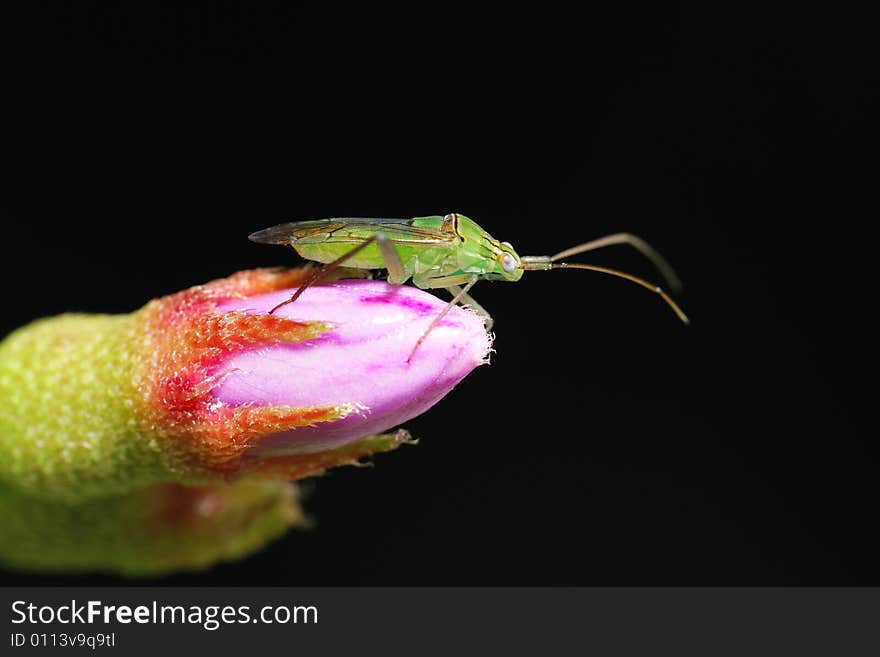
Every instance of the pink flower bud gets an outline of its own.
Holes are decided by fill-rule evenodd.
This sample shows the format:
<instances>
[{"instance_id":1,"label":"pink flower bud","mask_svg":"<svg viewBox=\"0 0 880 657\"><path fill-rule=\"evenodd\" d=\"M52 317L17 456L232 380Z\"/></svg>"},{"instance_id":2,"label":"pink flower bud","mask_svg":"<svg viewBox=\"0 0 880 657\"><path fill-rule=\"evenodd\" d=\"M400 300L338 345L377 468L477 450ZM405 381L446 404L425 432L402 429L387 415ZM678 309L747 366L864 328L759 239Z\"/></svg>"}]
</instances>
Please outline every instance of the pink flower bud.
<instances>
[{"instance_id":1,"label":"pink flower bud","mask_svg":"<svg viewBox=\"0 0 880 657\"><path fill-rule=\"evenodd\" d=\"M440 400L476 366L484 363L491 343L480 318L474 313L456 306L432 330L409 360L416 342L445 306L447 302L414 287L390 285L383 281L351 280L310 287L294 303L282 306L273 314L301 322L321 321L332 327L311 340L262 346L234 353L217 365L215 373L221 383L211 391L219 402L233 407L248 404L342 409L337 419L267 435L255 443L250 455L259 456L307 453L336 448L369 434L379 433L423 413ZM240 299L231 299L217 304L217 311L242 311L249 314L264 314L291 295L291 289Z\"/></svg>"}]
</instances>

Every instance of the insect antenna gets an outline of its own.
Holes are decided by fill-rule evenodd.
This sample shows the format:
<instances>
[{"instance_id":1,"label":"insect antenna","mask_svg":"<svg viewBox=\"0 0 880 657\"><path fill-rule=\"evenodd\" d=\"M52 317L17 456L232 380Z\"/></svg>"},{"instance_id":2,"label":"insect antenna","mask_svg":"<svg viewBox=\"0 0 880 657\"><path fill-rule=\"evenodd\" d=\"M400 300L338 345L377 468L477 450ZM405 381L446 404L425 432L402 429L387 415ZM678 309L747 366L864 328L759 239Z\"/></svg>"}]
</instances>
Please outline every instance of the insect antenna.
<instances>
[{"instance_id":1,"label":"insect antenna","mask_svg":"<svg viewBox=\"0 0 880 657\"><path fill-rule=\"evenodd\" d=\"M595 271L628 280L658 294L676 314L683 323L689 324L690 320L677 304L658 286L654 285L647 281L631 274L617 270L595 265L579 263L547 263L550 264L544 269L561 269L568 268Z\"/></svg>"},{"instance_id":2,"label":"insect antenna","mask_svg":"<svg viewBox=\"0 0 880 657\"><path fill-rule=\"evenodd\" d=\"M629 233L615 233L569 248L550 257L550 262L555 262L576 255L614 245L625 244L633 247L654 264L666 281L673 292L680 293L683 287L680 279L668 261L649 243L637 236Z\"/></svg>"}]
</instances>

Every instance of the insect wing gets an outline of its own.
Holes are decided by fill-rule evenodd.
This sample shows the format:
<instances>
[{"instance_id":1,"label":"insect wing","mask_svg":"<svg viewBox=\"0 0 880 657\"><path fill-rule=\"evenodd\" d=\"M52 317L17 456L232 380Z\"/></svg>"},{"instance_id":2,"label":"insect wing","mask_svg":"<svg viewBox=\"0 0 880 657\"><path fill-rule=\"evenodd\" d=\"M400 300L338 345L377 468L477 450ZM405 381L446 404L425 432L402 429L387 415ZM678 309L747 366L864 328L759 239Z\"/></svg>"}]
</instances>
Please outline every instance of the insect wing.
<instances>
[{"instance_id":1,"label":"insect wing","mask_svg":"<svg viewBox=\"0 0 880 657\"><path fill-rule=\"evenodd\" d=\"M318 220L315 221L291 222L277 225L251 234L248 238L253 242L265 244L290 244L317 234L326 234L343 227L345 223L340 221L334 222L327 220Z\"/></svg>"},{"instance_id":2,"label":"insect wing","mask_svg":"<svg viewBox=\"0 0 880 657\"><path fill-rule=\"evenodd\" d=\"M431 228L413 225L413 219L379 218L334 218L330 219L310 220L283 224L259 231L249 236L252 241L260 243L279 244L360 243L381 232L392 242L408 244L442 244L454 241L455 235Z\"/></svg>"}]
</instances>

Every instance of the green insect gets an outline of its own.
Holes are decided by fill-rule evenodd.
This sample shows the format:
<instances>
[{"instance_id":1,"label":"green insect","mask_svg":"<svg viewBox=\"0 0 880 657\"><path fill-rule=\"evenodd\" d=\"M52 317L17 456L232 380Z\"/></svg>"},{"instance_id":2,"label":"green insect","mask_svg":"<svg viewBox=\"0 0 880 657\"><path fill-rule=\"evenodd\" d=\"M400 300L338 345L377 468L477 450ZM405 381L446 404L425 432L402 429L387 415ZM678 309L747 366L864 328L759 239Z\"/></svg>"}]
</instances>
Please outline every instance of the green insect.
<instances>
[{"instance_id":1,"label":"green insect","mask_svg":"<svg viewBox=\"0 0 880 657\"><path fill-rule=\"evenodd\" d=\"M422 289L445 288L454 297L421 336L410 354L409 360L430 332L452 307L460 302L468 305L483 318L488 331L492 326L492 318L468 293L478 280L518 281L525 271L575 268L596 271L626 279L660 295L684 323L690 321L677 304L659 287L628 273L596 265L560 262L564 258L616 244L630 244L653 262L674 291L682 287L672 268L659 253L642 239L627 233L613 234L581 244L551 256L519 256L509 242L499 242L466 216L453 213L405 219L387 218L338 218L310 220L282 224L250 234L249 239L258 243L291 245L304 259L325 263L324 267L315 270L289 299L275 306L270 313L287 304L295 302L304 290L335 269L344 266L359 269L387 269L389 283L401 285L411 278L416 286Z\"/></svg>"}]
</instances>

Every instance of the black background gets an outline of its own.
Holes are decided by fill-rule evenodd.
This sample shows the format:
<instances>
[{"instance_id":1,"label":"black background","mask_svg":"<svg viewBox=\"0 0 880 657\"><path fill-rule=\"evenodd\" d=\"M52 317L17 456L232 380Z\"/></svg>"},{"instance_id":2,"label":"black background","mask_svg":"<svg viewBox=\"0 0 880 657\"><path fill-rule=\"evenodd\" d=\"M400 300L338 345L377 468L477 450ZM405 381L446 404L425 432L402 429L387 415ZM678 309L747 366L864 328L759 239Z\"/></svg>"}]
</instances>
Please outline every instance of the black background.
<instances>
[{"instance_id":1,"label":"black background","mask_svg":"<svg viewBox=\"0 0 880 657\"><path fill-rule=\"evenodd\" d=\"M861 428L856 417L875 397L863 309L873 307L877 293L861 289L871 263L868 230L875 221L877 59L869 17L782 9L620 7L583 9L583 13L491 13L446 3L392 9L317 3L199 7L69 3L7 17L4 86L3 286L0 290L0 328L5 332L34 318L65 311L128 312L150 299L248 267L296 263L294 252L248 243L248 233L282 221L327 216L410 216L460 211L525 254L546 254L606 233L629 230L653 242L675 265L687 286L681 302L694 324L684 328L657 298L627 283L587 272L528 273L518 285L480 284L474 294L496 317L496 354L435 408L406 425L422 443L377 458L374 470L340 469L309 485L313 532L295 532L247 561L154 581L167 584L567 584L879 584L872 428ZM653 277L650 266L623 247L588 259ZM113 577L34 577L6 573L7 583L118 583Z\"/></svg>"}]
</instances>

